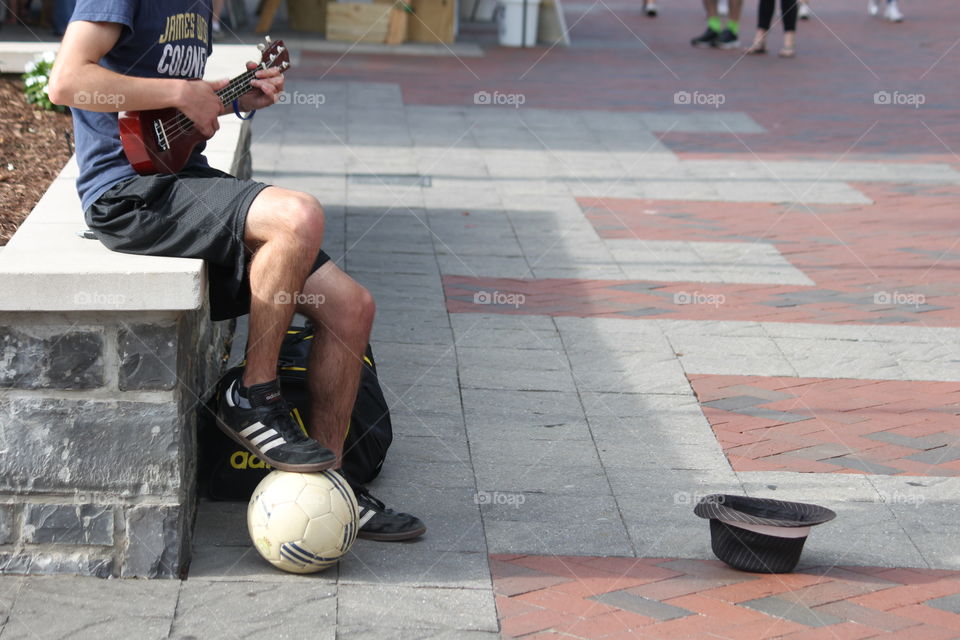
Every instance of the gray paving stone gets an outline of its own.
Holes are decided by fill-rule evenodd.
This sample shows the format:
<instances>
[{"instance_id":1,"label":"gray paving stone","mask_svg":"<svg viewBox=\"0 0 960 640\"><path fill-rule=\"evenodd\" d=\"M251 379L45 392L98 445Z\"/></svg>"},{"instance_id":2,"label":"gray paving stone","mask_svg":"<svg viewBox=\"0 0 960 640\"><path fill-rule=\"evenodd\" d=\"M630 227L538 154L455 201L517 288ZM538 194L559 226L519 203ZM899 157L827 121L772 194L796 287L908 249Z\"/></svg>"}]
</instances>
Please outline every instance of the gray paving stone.
<instances>
[{"instance_id":1,"label":"gray paving stone","mask_svg":"<svg viewBox=\"0 0 960 640\"><path fill-rule=\"evenodd\" d=\"M567 464L559 467L551 464L526 464L521 467L508 463L475 461L474 465L477 482L477 486L486 490L496 490L504 492L543 492L589 496L607 494L611 489L603 469L599 464L589 465Z\"/></svg>"},{"instance_id":2,"label":"gray paving stone","mask_svg":"<svg viewBox=\"0 0 960 640\"><path fill-rule=\"evenodd\" d=\"M628 536L622 523L618 521L594 522L569 521L561 526L556 522L544 522L485 520L485 527L490 553L513 553L543 555L598 555L631 556L635 555Z\"/></svg>"},{"instance_id":3,"label":"gray paving stone","mask_svg":"<svg viewBox=\"0 0 960 640\"><path fill-rule=\"evenodd\" d=\"M192 559L188 575L189 580L198 582L257 583L297 583L306 579L313 583L336 584L339 570L336 565L318 573L310 574L307 579L301 575L288 573L274 567L260 556L252 544L232 546L212 545L194 545L192 552Z\"/></svg>"},{"instance_id":4,"label":"gray paving stone","mask_svg":"<svg viewBox=\"0 0 960 640\"><path fill-rule=\"evenodd\" d=\"M2 635L2 630L4 625L7 621L9 614L24 583L25 579L18 576L2 576L0 579L0 635Z\"/></svg>"},{"instance_id":5,"label":"gray paving stone","mask_svg":"<svg viewBox=\"0 0 960 640\"><path fill-rule=\"evenodd\" d=\"M875 474L895 475L901 471L897 468L888 466L864 459L856 455L847 455L823 459L821 462L844 468Z\"/></svg>"},{"instance_id":6,"label":"gray paving stone","mask_svg":"<svg viewBox=\"0 0 960 640\"><path fill-rule=\"evenodd\" d=\"M377 480L369 485L369 490L391 508L418 516L427 526L427 534L411 543L418 548L436 551L485 552L486 548L479 508L475 501L476 491L474 487L433 487L423 484L393 485Z\"/></svg>"},{"instance_id":7,"label":"gray paving stone","mask_svg":"<svg viewBox=\"0 0 960 640\"><path fill-rule=\"evenodd\" d=\"M349 628L380 627L392 629L396 631L410 629L433 629L453 631L487 631L494 632L499 630L492 592L488 590L423 588L389 585L365 585L343 584L338 591L338 605L337 626ZM371 610L370 602L380 603L376 610Z\"/></svg>"},{"instance_id":8,"label":"gray paving stone","mask_svg":"<svg viewBox=\"0 0 960 640\"><path fill-rule=\"evenodd\" d=\"M633 594L626 590L621 590L590 597L589 599L654 619L664 621L681 618L695 614L689 610Z\"/></svg>"},{"instance_id":9,"label":"gray paving stone","mask_svg":"<svg viewBox=\"0 0 960 640\"><path fill-rule=\"evenodd\" d=\"M507 441L492 442L482 438L471 442L471 455L475 464L483 464L516 465L526 471L536 466L552 466L563 467L571 464L584 465L600 465L596 449L590 441L572 443L564 441L556 442L545 440L512 439Z\"/></svg>"},{"instance_id":10,"label":"gray paving stone","mask_svg":"<svg viewBox=\"0 0 960 640\"><path fill-rule=\"evenodd\" d=\"M198 503L196 520L194 527L194 545L199 546L236 546L249 547L251 543L246 524L247 502L220 502L204 500Z\"/></svg>"},{"instance_id":11,"label":"gray paving stone","mask_svg":"<svg viewBox=\"0 0 960 640\"><path fill-rule=\"evenodd\" d=\"M778 348L778 343L766 337L742 337L698 336L672 333L669 338L687 373L729 375L797 376L794 367Z\"/></svg>"},{"instance_id":12,"label":"gray paving stone","mask_svg":"<svg viewBox=\"0 0 960 640\"><path fill-rule=\"evenodd\" d=\"M3 630L3 639L26 640L62 638L100 640L104 638L134 638L155 639L166 638L173 618L180 587L179 582L168 580L143 581L111 580L59 576L26 578ZM51 603L55 603L56 615L51 615Z\"/></svg>"},{"instance_id":13,"label":"gray paving stone","mask_svg":"<svg viewBox=\"0 0 960 640\"><path fill-rule=\"evenodd\" d=\"M931 496L917 487L908 486L906 490L881 488L880 492L898 522L908 534L912 543L916 546L926 564L917 564L905 566L929 566L937 569L956 570L960 569L960 535L957 530L956 523L960 513L960 508L951 496L945 499Z\"/></svg>"},{"instance_id":14,"label":"gray paving stone","mask_svg":"<svg viewBox=\"0 0 960 640\"><path fill-rule=\"evenodd\" d=\"M955 595L946 596L925 601L925 604L951 613L960 614L960 595L955 594Z\"/></svg>"},{"instance_id":15,"label":"gray paving stone","mask_svg":"<svg viewBox=\"0 0 960 640\"><path fill-rule=\"evenodd\" d=\"M583 412L579 400L575 394L554 391L525 391L470 389L462 389L464 412L468 421L474 418L488 418L498 416L510 416L520 424L539 424L583 420Z\"/></svg>"},{"instance_id":16,"label":"gray paving stone","mask_svg":"<svg viewBox=\"0 0 960 640\"><path fill-rule=\"evenodd\" d=\"M392 454L388 454L387 462L384 466L378 479L379 483L396 486L422 485L435 488L475 487L475 480L472 466L467 459L462 462L432 462L414 461Z\"/></svg>"},{"instance_id":17,"label":"gray paving stone","mask_svg":"<svg viewBox=\"0 0 960 640\"><path fill-rule=\"evenodd\" d=\"M842 623L847 620L831 615L824 611L811 609L800 603L790 601L773 596L742 602L742 606L762 612L774 617L788 620L811 627L816 628Z\"/></svg>"},{"instance_id":18,"label":"gray paving stone","mask_svg":"<svg viewBox=\"0 0 960 640\"><path fill-rule=\"evenodd\" d=\"M492 521L541 522L566 523L571 520L571 514L576 514L576 520L582 523L617 523L620 518L616 502L611 495L578 496L555 494L529 493L502 493L486 490L482 486L478 492L481 510L485 523Z\"/></svg>"},{"instance_id":19,"label":"gray paving stone","mask_svg":"<svg viewBox=\"0 0 960 640\"><path fill-rule=\"evenodd\" d=\"M288 639L313 638L333 640L336 636L337 606L337 590L335 585L313 580L311 576L300 576L300 580L294 583L222 582L186 581L182 587L176 613L169 638L181 640L195 638L214 639L257 638L267 635Z\"/></svg>"},{"instance_id":20,"label":"gray paving stone","mask_svg":"<svg viewBox=\"0 0 960 640\"><path fill-rule=\"evenodd\" d=\"M906 459L936 465L954 461L960 458L960 447L954 446L942 446L908 456Z\"/></svg>"},{"instance_id":21,"label":"gray paving stone","mask_svg":"<svg viewBox=\"0 0 960 640\"><path fill-rule=\"evenodd\" d=\"M359 539L340 564L340 584L393 585L399 586L488 589L491 583L487 554L477 552L438 551L415 544L388 544Z\"/></svg>"}]
</instances>

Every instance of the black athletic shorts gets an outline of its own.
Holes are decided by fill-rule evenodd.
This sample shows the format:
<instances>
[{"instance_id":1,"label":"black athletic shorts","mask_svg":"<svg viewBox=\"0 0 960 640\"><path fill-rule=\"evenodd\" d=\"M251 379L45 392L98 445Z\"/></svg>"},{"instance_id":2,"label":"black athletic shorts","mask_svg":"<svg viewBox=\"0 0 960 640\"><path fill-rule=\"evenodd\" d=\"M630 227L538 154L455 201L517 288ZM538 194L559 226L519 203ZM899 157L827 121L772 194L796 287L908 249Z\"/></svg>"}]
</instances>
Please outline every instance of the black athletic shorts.
<instances>
[{"instance_id":1,"label":"black athletic shorts","mask_svg":"<svg viewBox=\"0 0 960 640\"><path fill-rule=\"evenodd\" d=\"M240 180L215 168L189 170L173 175L138 176L122 181L104 193L85 213L86 222L105 246L115 251L134 254L205 259L207 264L211 318L219 321L249 313L251 296L248 269L251 253L243 241L246 216L253 201L268 185L250 180ZM314 264L314 272L330 258L321 250Z\"/></svg>"}]
</instances>

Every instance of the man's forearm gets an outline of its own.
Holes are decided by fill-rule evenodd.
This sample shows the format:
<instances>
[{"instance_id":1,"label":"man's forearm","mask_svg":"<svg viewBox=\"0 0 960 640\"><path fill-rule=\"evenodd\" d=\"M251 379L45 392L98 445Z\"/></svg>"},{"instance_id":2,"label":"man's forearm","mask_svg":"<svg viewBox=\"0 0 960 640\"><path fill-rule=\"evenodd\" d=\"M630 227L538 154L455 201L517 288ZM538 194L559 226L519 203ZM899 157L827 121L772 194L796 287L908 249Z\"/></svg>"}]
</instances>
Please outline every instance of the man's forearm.
<instances>
[{"instance_id":1,"label":"man's forearm","mask_svg":"<svg viewBox=\"0 0 960 640\"><path fill-rule=\"evenodd\" d=\"M109 70L96 63L86 63L79 65L66 65L55 67L49 87L51 101L57 104L93 111L112 112L128 110L137 111L181 106L184 92L183 85L188 81L179 79L143 78L123 75Z\"/></svg>"}]
</instances>

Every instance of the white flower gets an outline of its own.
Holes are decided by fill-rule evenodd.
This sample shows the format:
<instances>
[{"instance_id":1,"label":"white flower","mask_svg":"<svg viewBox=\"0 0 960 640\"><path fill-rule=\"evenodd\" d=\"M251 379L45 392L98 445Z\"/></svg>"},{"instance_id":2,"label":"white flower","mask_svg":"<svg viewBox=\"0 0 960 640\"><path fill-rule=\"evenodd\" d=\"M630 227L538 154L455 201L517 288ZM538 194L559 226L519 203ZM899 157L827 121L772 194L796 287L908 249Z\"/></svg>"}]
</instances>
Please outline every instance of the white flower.
<instances>
[{"instance_id":1,"label":"white flower","mask_svg":"<svg viewBox=\"0 0 960 640\"><path fill-rule=\"evenodd\" d=\"M36 60L28 62L25 66L25 73L33 73L37 69L38 63Z\"/></svg>"},{"instance_id":2,"label":"white flower","mask_svg":"<svg viewBox=\"0 0 960 640\"><path fill-rule=\"evenodd\" d=\"M49 88L47 84L45 83L42 90L45 95L48 95L49 93Z\"/></svg>"},{"instance_id":3,"label":"white flower","mask_svg":"<svg viewBox=\"0 0 960 640\"><path fill-rule=\"evenodd\" d=\"M26 78L25 83L28 86L32 86L39 83L44 82L44 78L41 76L31 75Z\"/></svg>"},{"instance_id":4,"label":"white flower","mask_svg":"<svg viewBox=\"0 0 960 640\"><path fill-rule=\"evenodd\" d=\"M56 57L56 53L51 51L47 51L41 55L41 59L43 62L52 63L54 62Z\"/></svg>"}]
</instances>

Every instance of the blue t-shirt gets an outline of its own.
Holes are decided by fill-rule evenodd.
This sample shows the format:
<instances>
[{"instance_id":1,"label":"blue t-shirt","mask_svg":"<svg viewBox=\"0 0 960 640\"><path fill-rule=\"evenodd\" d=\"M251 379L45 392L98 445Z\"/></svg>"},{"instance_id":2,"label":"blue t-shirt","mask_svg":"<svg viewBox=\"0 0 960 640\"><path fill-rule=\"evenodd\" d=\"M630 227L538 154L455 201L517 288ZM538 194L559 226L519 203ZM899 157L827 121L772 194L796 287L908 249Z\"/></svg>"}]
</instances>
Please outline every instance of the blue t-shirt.
<instances>
[{"instance_id":1,"label":"blue t-shirt","mask_svg":"<svg viewBox=\"0 0 960 640\"><path fill-rule=\"evenodd\" d=\"M118 23L124 27L117 43L99 62L109 70L129 76L190 79L202 77L211 47L210 42L211 0L175 0L151 1L129 0L78 0L71 20ZM117 114L88 111L73 108L75 144L80 171L77 186L84 211L105 192L120 181L137 175L124 154L120 140ZM196 146L186 168L203 167L208 165L202 154L205 144ZM89 96L90 100L102 99L98 96Z\"/></svg>"}]
</instances>

